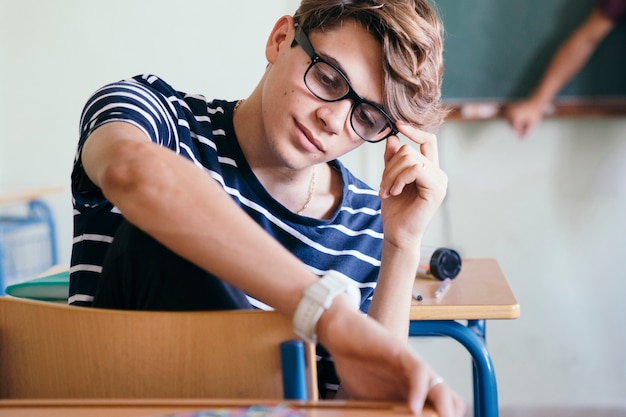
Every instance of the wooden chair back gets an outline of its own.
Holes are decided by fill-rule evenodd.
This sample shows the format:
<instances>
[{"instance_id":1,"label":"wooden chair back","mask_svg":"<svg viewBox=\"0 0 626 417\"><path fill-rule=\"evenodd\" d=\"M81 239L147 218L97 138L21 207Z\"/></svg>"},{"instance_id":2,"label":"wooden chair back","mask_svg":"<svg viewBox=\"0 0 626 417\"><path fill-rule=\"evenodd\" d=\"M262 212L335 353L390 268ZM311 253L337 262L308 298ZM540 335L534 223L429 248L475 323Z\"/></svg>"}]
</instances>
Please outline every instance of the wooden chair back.
<instances>
[{"instance_id":1,"label":"wooden chair back","mask_svg":"<svg viewBox=\"0 0 626 417\"><path fill-rule=\"evenodd\" d=\"M263 311L177 312L127 311L78 307L4 296L0 298L0 398L266 398L283 399L280 350L280 343L295 338L290 320L278 313ZM317 399L314 347L306 344L307 383L310 399Z\"/></svg>"}]
</instances>

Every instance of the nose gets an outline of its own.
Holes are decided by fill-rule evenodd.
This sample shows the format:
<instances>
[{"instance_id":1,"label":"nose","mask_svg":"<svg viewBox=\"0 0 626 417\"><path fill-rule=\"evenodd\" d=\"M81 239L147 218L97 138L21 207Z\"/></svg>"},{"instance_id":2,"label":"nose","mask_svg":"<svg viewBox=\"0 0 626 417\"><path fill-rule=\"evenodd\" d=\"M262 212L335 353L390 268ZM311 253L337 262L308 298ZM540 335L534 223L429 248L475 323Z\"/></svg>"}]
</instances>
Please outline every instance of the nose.
<instances>
[{"instance_id":1,"label":"nose","mask_svg":"<svg viewBox=\"0 0 626 417\"><path fill-rule=\"evenodd\" d=\"M316 113L318 118L324 127L325 131L334 135L339 135L346 129L351 129L349 120L350 118L352 106L352 101L348 99L345 99L334 102L322 102Z\"/></svg>"}]
</instances>

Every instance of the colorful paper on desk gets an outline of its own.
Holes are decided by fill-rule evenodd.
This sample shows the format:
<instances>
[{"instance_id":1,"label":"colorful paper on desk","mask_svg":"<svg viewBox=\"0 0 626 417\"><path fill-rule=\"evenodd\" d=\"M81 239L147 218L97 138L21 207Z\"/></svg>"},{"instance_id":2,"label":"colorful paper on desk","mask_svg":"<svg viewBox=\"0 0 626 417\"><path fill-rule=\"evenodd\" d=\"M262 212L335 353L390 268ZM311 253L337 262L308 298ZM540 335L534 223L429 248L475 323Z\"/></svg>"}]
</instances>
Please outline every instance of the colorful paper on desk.
<instances>
[{"instance_id":1,"label":"colorful paper on desk","mask_svg":"<svg viewBox=\"0 0 626 417\"><path fill-rule=\"evenodd\" d=\"M56 301L67 302L69 289L69 270L65 270L60 272L29 280L7 286L6 291L7 294L15 297L32 299L44 301Z\"/></svg>"},{"instance_id":2,"label":"colorful paper on desk","mask_svg":"<svg viewBox=\"0 0 626 417\"><path fill-rule=\"evenodd\" d=\"M305 417L309 414L304 410L300 410L282 405L276 406L257 406L230 408L212 409L198 411L177 413L153 417Z\"/></svg>"}]
</instances>

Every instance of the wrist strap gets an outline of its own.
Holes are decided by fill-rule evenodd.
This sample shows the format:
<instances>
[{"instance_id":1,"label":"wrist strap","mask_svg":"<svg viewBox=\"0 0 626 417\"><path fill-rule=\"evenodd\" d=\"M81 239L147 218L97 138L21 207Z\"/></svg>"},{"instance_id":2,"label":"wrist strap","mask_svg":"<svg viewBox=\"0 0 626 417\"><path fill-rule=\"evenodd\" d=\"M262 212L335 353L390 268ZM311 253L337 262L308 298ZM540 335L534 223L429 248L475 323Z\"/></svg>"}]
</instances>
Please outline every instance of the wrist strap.
<instances>
[{"instance_id":1,"label":"wrist strap","mask_svg":"<svg viewBox=\"0 0 626 417\"><path fill-rule=\"evenodd\" d=\"M303 296L296 309L293 319L294 332L306 341L310 343L316 343L317 339L317 335L316 330L319 319L324 311L330 308L335 298L341 293L346 292L349 296L355 310L358 309L360 302L360 291L355 284L335 271L331 271L305 289Z\"/></svg>"}]
</instances>

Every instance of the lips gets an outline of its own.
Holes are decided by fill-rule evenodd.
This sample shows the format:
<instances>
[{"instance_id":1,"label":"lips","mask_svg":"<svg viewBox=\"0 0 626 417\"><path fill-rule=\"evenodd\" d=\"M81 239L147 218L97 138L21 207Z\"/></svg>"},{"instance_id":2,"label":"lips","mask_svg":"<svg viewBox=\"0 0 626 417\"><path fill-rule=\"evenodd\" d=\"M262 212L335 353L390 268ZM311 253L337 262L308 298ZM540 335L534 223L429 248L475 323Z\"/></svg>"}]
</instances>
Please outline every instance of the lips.
<instances>
[{"instance_id":1,"label":"lips","mask_svg":"<svg viewBox=\"0 0 626 417\"><path fill-rule=\"evenodd\" d=\"M325 152L325 149L323 143L316 139L310 131L305 127L296 121L296 125L302 135L301 136L302 142L304 142L304 145L307 150L314 151Z\"/></svg>"}]
</instances>

